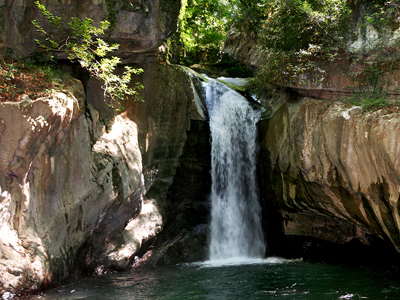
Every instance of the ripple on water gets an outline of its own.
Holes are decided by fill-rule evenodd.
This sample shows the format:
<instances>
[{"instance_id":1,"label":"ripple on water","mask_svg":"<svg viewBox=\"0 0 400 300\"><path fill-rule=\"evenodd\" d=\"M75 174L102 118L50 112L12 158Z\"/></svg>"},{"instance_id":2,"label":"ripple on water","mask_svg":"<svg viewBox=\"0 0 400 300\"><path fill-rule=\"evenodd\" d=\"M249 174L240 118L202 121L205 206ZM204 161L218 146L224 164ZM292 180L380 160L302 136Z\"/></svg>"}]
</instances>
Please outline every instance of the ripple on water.
<instances>
[{"instance_id":1,"label":"ripple on water","mask_svg":"<svg viewBox=\"0 0 400 300\"><path fill-rule=\"evenodd\" d=\"M280 258L274 258L249 260L240 264L234 261L214 263L208 262L151 268L140 268L134 269L130 272L120 272L98 277L87 278L83 280L66 285L60 288L46 291L39 299L52 300L74 300L78 299L93 300L117 299L122 300L142 299L151 300L172 300L203 299L207 300L236 299L297 299L301 300L360 299L399 299L400 291L400 271L395 268L385 267L380 268L304 262L300 260L287 260ZM37 295L30 299L38 299Z\"/></svg>"}]
</instances>

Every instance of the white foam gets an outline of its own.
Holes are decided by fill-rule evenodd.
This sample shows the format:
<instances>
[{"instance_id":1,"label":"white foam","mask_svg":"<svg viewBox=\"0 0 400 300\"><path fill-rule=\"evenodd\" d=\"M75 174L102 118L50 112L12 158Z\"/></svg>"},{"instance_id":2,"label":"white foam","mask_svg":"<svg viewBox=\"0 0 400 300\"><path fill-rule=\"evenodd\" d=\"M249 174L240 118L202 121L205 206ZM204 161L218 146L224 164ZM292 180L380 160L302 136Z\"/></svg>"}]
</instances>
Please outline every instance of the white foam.
<instances>
[{"instance_id":1,"label":"white foam","mask_svg":"<svg viewBox=\"0 0 400 300\"><path fill-rule=\"evenodd\" d=\"M214 80L210 79L207 89L207 105L210 117L211 142L212 150L212 167L211 174L212 178L211 199L212 205L210 231L210 247L209 252L211 261L226 260L238 257L264 257L265 251L265 245L263 237L261 221L261 211L257 191L256 169L257 135L257 123L262 111L254 109L243 96Z\"/></svg>"},{"instance_id":2,"label":"white foam","mask_svg":"<svg viewBox=\"0 0 400 300\"><path fill-rule=\"evenodd\" d=\"M269 264L273 265L278 264L295 263L303 260L302 258L296 259L287 259L279 257L257 258L253 258L235 257L237 258L232 258L220 260L210 260L202 262L198 262L189 264L190 265L195 265L208 268L211 267L222 267L229 266L250 265L254 265Z\"/></svg>"}]
</instances>

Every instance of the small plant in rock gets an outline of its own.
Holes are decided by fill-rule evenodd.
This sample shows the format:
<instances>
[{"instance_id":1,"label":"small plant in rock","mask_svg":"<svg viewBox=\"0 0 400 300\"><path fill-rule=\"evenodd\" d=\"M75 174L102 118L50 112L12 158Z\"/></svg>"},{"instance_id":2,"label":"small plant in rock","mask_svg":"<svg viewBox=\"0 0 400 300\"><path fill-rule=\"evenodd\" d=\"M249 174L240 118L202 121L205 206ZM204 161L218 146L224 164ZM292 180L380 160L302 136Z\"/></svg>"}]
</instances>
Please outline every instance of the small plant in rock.
<instances>
[{"instance_id":1,"label":"small plant in rock","mask_svg":"<svg viewBox=\"0 0 400 300\"><path fill-rule=\"evenodd\" d=\"M345 100L344 101L345 106L361 106L363 111L372 111L383 108L387 108L393 105L389 100L387 92L380 89L371 88L373 89L363 91L359 93L355 92L352 97Z\"/></svg>"},{"instance_id":2,"label":"small plant in rock","mask_svg":"<svg viewBox=\"0 0 400 300\"><path fill-rule=\"evenodd\" d=\"M100 38L110 26L110 22L106 21L102 21L100 27L92 26L93 20L88 18L82 20L78 18L74 18L65 25L61 17L55 16L47 10L45 6L36 1L35 4L55 30L55 34L48 33L35 19L32 23L45 38L44 40L35 40L42 51L46 53L53 52L65 52L71 61L78 61L81 67L89 71L91 76L103 82L104 97L108 96L113 102L119 102L120 108L117 110L123 109L120 101L124 101L131 98L136 101L142 100L140 96L139 91L143 89L143 85L138 81L132 89L130 84L132 75L140 75L144 70L125 66L125 70L122 75L116 75L114 72L117 65L121 63L121 59L115 56L110 56L110 53L119 48L118 44L109 44ZM112 103L109 105L114 108Z\"/></svg>"}]
</instances>

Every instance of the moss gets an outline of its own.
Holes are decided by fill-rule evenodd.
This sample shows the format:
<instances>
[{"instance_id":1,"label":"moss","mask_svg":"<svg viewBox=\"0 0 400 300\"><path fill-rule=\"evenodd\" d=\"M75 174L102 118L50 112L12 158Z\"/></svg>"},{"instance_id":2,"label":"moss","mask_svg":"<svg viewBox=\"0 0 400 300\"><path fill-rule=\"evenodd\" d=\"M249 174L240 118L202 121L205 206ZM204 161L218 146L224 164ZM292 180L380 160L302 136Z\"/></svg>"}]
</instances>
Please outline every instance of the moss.
<instances>
[{"instance_id":1,"label":"moss","mask_svg":"<svg viewBox=\"0 0 400 300\"><path fill-rule=\"evenodd\" d=\"M216 79L220 82L224 84L230 88L236 91L242 92L246 92L248 89L248 85L242 86L236 85L220 79Z\"/></svg>"},{"instance_id":2,"label":"moss","mask_svg":"<svg viewBox=\"0 0 400 300\"><path fill-rule=\"evenodd\" d=\"M189 68L185 66L181 66L183 65L179 66L184 70L190 75L192 75L196 77L199 77L200 78L208 84L209 82L209 80L204 76Z\"/></svg>"}]
</instances>

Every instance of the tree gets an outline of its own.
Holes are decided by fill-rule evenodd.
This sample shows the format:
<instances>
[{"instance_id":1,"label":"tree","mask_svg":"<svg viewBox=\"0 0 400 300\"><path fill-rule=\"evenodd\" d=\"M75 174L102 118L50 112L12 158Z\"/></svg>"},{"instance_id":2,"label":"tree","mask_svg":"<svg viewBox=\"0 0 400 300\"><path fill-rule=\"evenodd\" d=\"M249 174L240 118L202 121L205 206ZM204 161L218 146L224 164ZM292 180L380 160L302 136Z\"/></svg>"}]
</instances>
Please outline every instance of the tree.
<instances>
[{"instance_id":1,"label":"tree","mask_svg":"<svg viewBox=\"0 0 400 300\"><path fill-rule=\"evenodd\" d=\"M206 53L206 55L211 56L211 60L216 60L216 56L222 49L227 32L232 22L236 8L236 1L220 0L182 0L182 4L178 27L178 31L175 36L171 41L176 43L181 43L184 48L181 55L185 57L188 56L199 59L199 55Z\"/></svg>"},{"instance_id":2,"label":"tree","mask_svg":"<svg viewBox=\"0 0 400 300\"><path fill-rule=\"evenodd\" d=\"M78 18L73 18L66 25L61 17L55 16L50 12L38 1L34 1L37 7L56 31L56 34L51 34L45 31L43 27L35 20L32 22L39 32L43 34L45 38L44 40L35 40L39 47L45 52L65 52L71 61L78 61L81 67L89 71L91 76L103 82L104 97L109 96L112 101L125 101L131 97L136 101L141 100L139 92L143 87L142 83L137 82L133 88L129 87L132 75L138 75L142 73L143 69L135 69L125 65L125 72L120 76L114 74L115 67L121 62L120 58L113 56L110 57L110 53L119 48L118 44L109 44L100 38L110 26L109 21L102 21L100 27L92 26L93 20L86 18L82 20ZM113 103L109 105L113 108ZM122 105L119 102L121 110Z\"/></svg>"}]
</instances>

